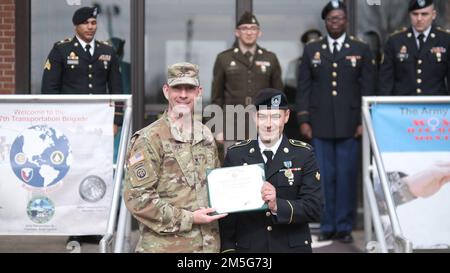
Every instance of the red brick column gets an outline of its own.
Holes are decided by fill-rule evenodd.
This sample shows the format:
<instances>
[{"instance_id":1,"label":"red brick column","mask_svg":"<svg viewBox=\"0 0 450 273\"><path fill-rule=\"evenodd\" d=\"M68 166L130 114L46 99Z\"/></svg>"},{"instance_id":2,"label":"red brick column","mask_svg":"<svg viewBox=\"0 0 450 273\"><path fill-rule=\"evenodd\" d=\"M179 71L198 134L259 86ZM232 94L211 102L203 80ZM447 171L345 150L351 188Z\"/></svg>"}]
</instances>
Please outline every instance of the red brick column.
<instances>
[{"instance_id":1,"label":"red brick column","mask_svg":"<svg viewBox=\"0 0 450 273\"><path fill-rule=\"evenodd\" d=\"M11 94L15 93L15 0L0 0L0 94Z\"/></svg>"}]
</instances>

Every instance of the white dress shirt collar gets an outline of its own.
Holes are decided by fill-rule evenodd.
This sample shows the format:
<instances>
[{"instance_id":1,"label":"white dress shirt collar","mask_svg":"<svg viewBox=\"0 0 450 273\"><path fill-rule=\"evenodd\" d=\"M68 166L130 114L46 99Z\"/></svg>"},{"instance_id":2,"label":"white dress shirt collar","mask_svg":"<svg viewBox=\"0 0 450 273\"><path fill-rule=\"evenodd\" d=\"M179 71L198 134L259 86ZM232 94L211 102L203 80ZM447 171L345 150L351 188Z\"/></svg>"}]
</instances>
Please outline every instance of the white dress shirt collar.
<instances>
[{"instance_id":1,"label":"white dress shirt collar","mask_svg":"<svg viewBox=\"0 0 450 273\"><path fill-rule=\"evenodd\" d=\"M431 25L428 29L423 32L421 33L423 33L425 37L424 38L424 42L426 41L429 36L429 35L431 31L432 26ZM415 35L416 40L418 40L418 36L420 35L420 31L419 33L413 26L414 37Z\"/></svg>"},{"instance_id":2,"label":"white dress shirt collar","mask_svg":"<svg viewBox=\"0 0 450 273\"><path fill-rule=\"evenodd\" d=\"M269 150L273 152L273 153L274 158L282 142L283 138L284 137L280 137L280 138L275 145L269 148L263 143L259 137L258 138L258 143L260 150L261 153L265 162L267 162L267 159L263 152Z\"/></svg>"},{"instance_id":3,"label":"white dress shirt collar","mask_svg":"<svg viewBox=\"0 0 450 273\"><path fill-rule=\"evenodd\" d=\"M87 43L81 39L77 34L76 37L78 40L80 44L84 51L85 50L86 46L88 43ZM91 46L90 51L92 57L94 55L95 45L95 40L93 39L89 44Z\"/></svg>"},{"instance_id":4,"label":"white dress shirt collar","mask_svg":"<svg viewBox=\"0 0 450 273\"><path fill-rule=\"evenodd\" d=\"M346 33L345 33L342 35L337 39L336 40L331 37L329 36L331 35L327 35L327 38L330 51L332 53L334 45L333 45L335 41L338 43L337 47L339 52L341 50L346 38Z\"/></svg>"}]
</instances>

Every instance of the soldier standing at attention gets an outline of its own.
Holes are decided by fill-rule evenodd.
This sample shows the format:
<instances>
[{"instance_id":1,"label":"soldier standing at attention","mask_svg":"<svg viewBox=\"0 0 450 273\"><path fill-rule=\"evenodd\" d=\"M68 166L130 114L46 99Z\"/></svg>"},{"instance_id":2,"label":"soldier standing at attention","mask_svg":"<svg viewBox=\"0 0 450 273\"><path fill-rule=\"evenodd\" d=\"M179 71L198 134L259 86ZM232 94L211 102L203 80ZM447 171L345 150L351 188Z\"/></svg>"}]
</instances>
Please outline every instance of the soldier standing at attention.
<instances>
[{"instance_id":1,"label":"soldier standing at attention","mask_svg":"<svg viewBox=\"0 0 450 273\"><path fill-rule=\"evenodd\" d=\"M212 134L208 128L193 118L194 106L202 91L199 83L197 66L189 63L177 63L168 68L168 80L163 89L164 94L169 103L168 108L161 119L134 134L128 149L124 198L127 207L139 222L140 228L140 237L136 252L168 252L172 253L177 252L185 253L192 252L219 252L220 246L220 238L217 220L226 215L209 216L216 210L208 208L208 202L206 176L206 170L220 167L215 142Z\"/></svg>"},{"instance_id":2,"label":"soldier standing at attention","mask_svg":"<svg viewBox=\"0 0 450 273\"><path fill-rule=\"evenodd\" d=\"M97 29L97 8L84 7L77 10L74 14L72 20L75 27L75 37L61 41L55 44L49 55L44 68L41 92L43 94L123 94L122 89L122 83L118 59L113 48L105 42L101 42L94 40ZM123 115L121 107L117 107L114 122L114 134L116 134L123 121Z\"/></svg>"},{"instance_id":3,"label":"soldier standing at attention","mask_svg":"<svg viewBox=\"0 0 450 273\"><path fill-rule=\"evenodd\" d=\"M224 110L227 105L235 106L242 105L244 108L253 104L252 99L258 91L264 88L271 88L282 89L283 85L281 77L281 68L278 60L275 54L262 48L257 45L257 40L262 34L259 23L255 16L248 12L245 12L236 25L235 35L238 41L235 46L219 54L216 59L213 72L212 95L212 103L220 106ZM225 150L237 141L247 139L241 134L235 134L238 130L241 132L248 129L249 118L245 124L245 128L237 128L236 119L235 117L234 123L227 121L230 127L234 127L234 134L228 137L225 130L232 130L225 125L222 132L215 131L217 142L223 143ZM226 114L223 115L225 120Z\"/></svg>"},{"instance_id":4,"label":"soldier standing at attention","mask_svg":"<svg viewBox=\"0 0 450 273\"><path fill-rule=\"evenodd\" d=\"M118 60L114 52L113 48L106 43L94 40L97 29L97 17L98 13L97 8L89 7L83 7L75 11L72 21L75 27L75 36L56 43L51 51L45 64L43 75L41 91L42 94L62 94L66 95L91 94L122 94L122 83ZM123 107L118 102L116 106L113 130L116 136L123 122ZM102 238L98 236L70 236L67 242L72 241L94 243L98 243Z\"/></svg>"},{"instance_id":5,"label":"soldier standing at attention","mask_svg":"<svg viewBox=\"0 0 450 273\"><path fill-rule=\"evenodd\" d=\"M284 127L290 116L286 95L280 90L272 89L263 89L257 95L254 102L258 111L252 115L258 130L258 139L244 141L236 144L229 149L225 159L224 167L259 164L264 163L266 181L261 190L261 199L267 203L268 211L260 211L236 213L220 220L220 225L222 252L253 253L311 253L311 237L308 223L320 220L322 202L322 195L319 170L312 147L305 143L295 140L289 140L284 134Z\"/></svg>"},{"instance_id":6,"label":"soldier standing at attention","mask_svg":"<svg viewBox=\"0 0 450 273\"><path fill-rule=\"evenodd\" d=\"M411 0L409 6L409 13L412 26L393 33L387 42L380 70L380 95L395 95L399 96L418 95L433 95L437 96L450 95L450 86L448 82L450 78L450 32L432 24L437 16L433 0Z\"/></svg>"},{"instance_id":7,"label":"soldier standing at attention","mask_svg":"<svg viewBox=\"0 0 450 273\"><path fill-rule=\"evenodd\" d=\"M322 19L325 20L328 35L322 39L308 44L305 48L299 74L298 94L297 98L298 118L301 134L312 141L315 150L322 176L325 204L321 222L321 233L320 240L337 239L345 243L350 243L354 240L351 235L356 209L356 183L358 166L357 161L362 130L361 113L361 104L362 96L368 96L374 93L374 78L376 63L372 56L369 46L346 33L347 23L347 16L346 5L341 1L330 1L322 11Z\"/></svg>"}]
</instances>

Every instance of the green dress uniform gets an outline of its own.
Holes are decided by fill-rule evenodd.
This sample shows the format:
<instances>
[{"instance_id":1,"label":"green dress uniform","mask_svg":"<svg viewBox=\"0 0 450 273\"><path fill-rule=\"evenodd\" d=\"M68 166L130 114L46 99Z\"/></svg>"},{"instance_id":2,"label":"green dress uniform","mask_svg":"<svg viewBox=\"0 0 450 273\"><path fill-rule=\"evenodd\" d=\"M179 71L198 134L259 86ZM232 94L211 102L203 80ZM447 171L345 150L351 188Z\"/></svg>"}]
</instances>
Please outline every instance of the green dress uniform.
<instances>
[{"instance_id":1,"label":"green dress uniform","mask_svg":"<svg viewBox=\"0 0 450 273\"><path fill-rule=\"evenodd\" d=\"M193 212L199 209L208 207L206 175L207 170L219 167L218 157L214 139L209 129L198 121L194 123L194 138L185 135L172 125L166 112L161 119L133 135L128 151L125 182L124 200L127 207L139 222L141 237L136 248L137 252L169 253L208 252L219 252L220 246L220 239L217 221L209 224L201 225L193 224Z\"/></svg>"},{"instance_id":2,"label":"green dress uniform","mask_svg":"<svg viewBox=\"0 0 450 273\"><path fill-rule=\"evenodd\" d=\"M239 105L246 107L253 104L252 100L258 91L264 88L274 88L282 90L283 86L281 78L282 73L280 64L275 54L267 50L257 46L255 54L251 60L246 56L237 47L229 49L219 54L216 59L213 72L212 95L212 104L218 105L224 109L226 105L230 105L234 106ZM235 136L236 134L236 119L235 121ZM226 132L224 124L224 132ZM243 140L242 138L235 140Z\"/></svg>"},{"instance_id":3,"label":"green dress uniform","mask_svg":"<svg viewBox=\"0 0 450 273\"><path fill-rule=\"evenodd\" d=\"M48 57L44 69L41 92L43 94L123 94L122 89L122 83L118 59L113 48L104 42L95 41L95 48L93 57L84 50L76 37L64 40L55 44ZM117 106L115 120L115 124L121 125L123 118L122 109Z\"/></svg>"},{"instance_id":4,"label":"green dress uniform","mask_svg":"<svg viewBox=\"0 0 450 273\"><path fill-rule=\"evenodd\" d=\"M433 26L424 44L422 50L418 48L417 41L412 28L405 28L392 34L386 44L382 62L380 69L380 95L388 96L391 95L401 96L418 95L432 95L437 96L450 95L450 86L448 82L450 78L450 32L437 26Z\"/></svg>"},{"instance_id":5,"label":"green dress uniform","mask_svg":"<svg viewBox=\"0 0 450 273\"><path fill-rule=\"evenodd\" d=\"M221 244L222 252L257 253L311 253L311 238L308 223L319 221L322 204L322 196L319 170L312 146L301 142L284 137L266 173L266 181L270 182L276 189L277 195L277 214L273 215L269 210L231 214L220 220ZM264 162L257 140L248 140L236 144L229 149L224 163L225 167L259 164Z\"/></svg>"}]
</instances>

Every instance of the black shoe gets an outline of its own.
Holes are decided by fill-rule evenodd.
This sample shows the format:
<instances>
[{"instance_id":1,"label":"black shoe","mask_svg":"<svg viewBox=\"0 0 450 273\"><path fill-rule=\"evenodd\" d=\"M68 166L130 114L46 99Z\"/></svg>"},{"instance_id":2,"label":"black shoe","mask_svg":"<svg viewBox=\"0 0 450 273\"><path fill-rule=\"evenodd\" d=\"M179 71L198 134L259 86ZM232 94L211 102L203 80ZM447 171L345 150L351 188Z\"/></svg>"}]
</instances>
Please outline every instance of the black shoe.
<instances>
[{"instance_id":1,"label":"black shoe","mask_svg":"<svg viewBox=\"0 0 450 273\"><path fill-rule=\"evenodd\" d=\"M321 232L319 236L318 241L326 241L331 240L333 239L335 234L332 232Z\"/></svg>"},{"instance_id":2,"label":"black shoe","mask_svg":"<svg viewBox=\"0 0 450 273\"><path fill-rule=\"evenodd\" d=\"M347 244L353 243L354 241L353 236L352 238L351 232L339 232L336 234L336 238L340 241L339 242Z\"/></svg>"}]
</instances>

